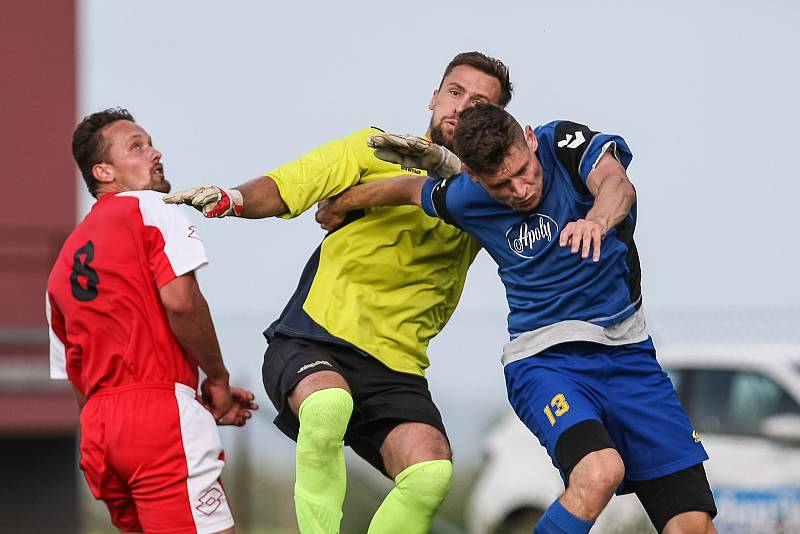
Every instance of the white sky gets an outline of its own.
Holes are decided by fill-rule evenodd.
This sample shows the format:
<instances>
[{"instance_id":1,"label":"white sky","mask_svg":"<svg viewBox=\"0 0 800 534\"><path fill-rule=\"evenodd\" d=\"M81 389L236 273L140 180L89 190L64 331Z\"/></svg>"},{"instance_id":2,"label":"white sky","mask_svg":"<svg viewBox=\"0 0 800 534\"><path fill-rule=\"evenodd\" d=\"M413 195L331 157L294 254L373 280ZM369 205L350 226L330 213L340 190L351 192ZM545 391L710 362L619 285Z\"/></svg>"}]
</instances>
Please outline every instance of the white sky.
<instances>
[{"instance_id":1,"label":"white sky","mask_svg":"<svg viewBox=\"0 0 800 534\"><path fill-rule=\"evenodd\" d=\"M80 116L111 106L126 106L155 140L174 190L202 183L234 186L296 157L319 144L372 124L394 132L423 133L430 117L426 106L447 62L458 52L476 49L502 59L510 68L515 91L509 110L523 123L535 125L559 118L582 122L597 130L623 134L635 154L629 173L639 193L639 220L636 239L642 261L645 305L656 333L660 325L652 317L718 316L731 308L741 315L798 311L796 209L800 188L793 166L800 85L797 72L800 8L791 1L675 1L654 3L598 1L490 3L484 2L279 2L143 1L128 3L83 0L80 7ZM277 316L293 291L305 261L323 237L310 212L295 221L204 220L192 210L212 264L200 275L231 368L267 402L260 384L261 330ZM460 309L432 348L431 383L457 446L460 429L459 409L497 411L505 402L498 351L506 338L504 293L485 253L472 270ZM465 387L473 393L466 402L460 393ZM89 205L88 195L82 196L82 211Z\"/></svg>"}]
</instances>

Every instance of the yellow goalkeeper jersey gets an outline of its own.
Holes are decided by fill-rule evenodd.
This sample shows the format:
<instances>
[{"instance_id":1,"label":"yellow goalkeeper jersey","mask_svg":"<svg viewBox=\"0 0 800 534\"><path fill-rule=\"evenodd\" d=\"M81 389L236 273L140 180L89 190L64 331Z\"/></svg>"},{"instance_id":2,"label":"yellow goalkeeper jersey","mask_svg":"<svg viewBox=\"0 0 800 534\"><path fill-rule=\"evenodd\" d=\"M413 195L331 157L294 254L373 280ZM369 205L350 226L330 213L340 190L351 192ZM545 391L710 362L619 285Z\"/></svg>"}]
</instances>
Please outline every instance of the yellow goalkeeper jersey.
<instances>
[{"instance_id":1,"label":"yellow goalkeeper jersey","mask_svg":"<svg viewBox=\"0 0 800 534\"><path fill-rule=\"evenodd\" d=\"M400 372L422 375L429 364L427 344L447 323L461 295L468 269L480 248L478 242L469 235L437 218L431 218L416 206L374 208L349 216L351 222L325 237L306 265L297 289L281 315L264 333L269 340L276 333L347 345L377 359L390 368ZM381 131L375 128L366 128L341 139L325 144L266 174L274 180L289 211L285 218L296 217L320 200L340 193L354 185L410 173L426 174L416 169L409 169L377 159L367 144L367 138Z\"/></svg>"}]
</instances>

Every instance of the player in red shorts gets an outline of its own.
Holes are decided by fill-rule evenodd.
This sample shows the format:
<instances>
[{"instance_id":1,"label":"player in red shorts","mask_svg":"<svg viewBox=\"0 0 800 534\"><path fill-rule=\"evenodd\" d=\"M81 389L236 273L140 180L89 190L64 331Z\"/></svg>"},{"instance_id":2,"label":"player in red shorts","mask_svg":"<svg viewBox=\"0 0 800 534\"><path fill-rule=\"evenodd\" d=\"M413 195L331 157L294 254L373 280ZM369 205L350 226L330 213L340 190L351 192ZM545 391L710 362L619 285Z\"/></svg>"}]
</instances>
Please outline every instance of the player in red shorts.
<instances>
[{"instance_id":1,"label":"player in red shorts","mask_svg":"<svg viewBox=\"0 0 800 534\"><path fill-rule=\"evenodd\" d=\"M154 148L150 137L125 109L110 109L89 115L77 126L72 139L72 152L90 191L97 201L88 215L68 237L49 276L46 301L51 343L51 377L71 381L81 408L81 467L94 496L106 502L113 524L123 532L170 533L232 533L234 523L220 476L225 461L216 424L244 425L255 408L253 392L229 386L229 375L222 359L210 313L193 273L208 262L194 227L181 211L164 205L161 193L169 192L159 151ZM198 365L206 375L197 399Z\"/></svg>"}]
</instances>

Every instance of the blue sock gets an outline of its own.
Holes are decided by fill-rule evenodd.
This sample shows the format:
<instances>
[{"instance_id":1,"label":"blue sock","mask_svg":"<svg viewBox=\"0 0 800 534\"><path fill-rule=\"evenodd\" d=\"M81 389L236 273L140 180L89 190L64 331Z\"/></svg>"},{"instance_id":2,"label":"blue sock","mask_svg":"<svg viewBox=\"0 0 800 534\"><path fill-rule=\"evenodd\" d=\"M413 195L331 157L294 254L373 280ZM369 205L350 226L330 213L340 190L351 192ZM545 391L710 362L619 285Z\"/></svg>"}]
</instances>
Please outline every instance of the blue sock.
<instances>
[{"instance_id":1,"label":"blue sock","mask_svg":"<svg viewBox=\"0 0 800 534\"><path fill-rule=\"evenodd\" d=\"M544 512L536 527L533 534L588 534L594 522L587 521L577 517L564 508L558 499Z\"/></svg>"}]
</instances>

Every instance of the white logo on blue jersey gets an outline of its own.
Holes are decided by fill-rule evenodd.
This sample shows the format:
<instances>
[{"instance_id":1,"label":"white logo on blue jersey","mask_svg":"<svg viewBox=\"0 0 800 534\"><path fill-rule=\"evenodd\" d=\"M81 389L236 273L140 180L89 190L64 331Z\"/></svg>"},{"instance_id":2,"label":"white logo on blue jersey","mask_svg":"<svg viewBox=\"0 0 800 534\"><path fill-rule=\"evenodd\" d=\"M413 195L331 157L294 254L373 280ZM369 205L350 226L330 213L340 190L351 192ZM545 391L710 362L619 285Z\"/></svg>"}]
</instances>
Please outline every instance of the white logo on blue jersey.
<instances>
[{"instance_id":1,"label":"white logo on blue jersey","mask_svg":"<svg viewBox=\"0 0 800 534\"><path fill-rule=\"evenodd\" d=\"M565 146L572 149L577 148L585 142L585 138L582 131L579 130L574 133L574 141L572 134L566 134L565 138L557 143L558 148L562 148Z\"/></svg>"},{"instance_id":2,"label":"white logo on blue jersey","mask_svg":"<svg viewBox=\"0 0 800 534\"><path fill-rule=\"evenodd\" d=\"M517 256L524 258L533 258L537 247L537 243L546 241L548 244L559 232L559 228L555 220L546 215L535 213L528 216L520 223L513 225L507 230L506 235L507 241L510 248Z\"/></svg>"}]
</instances>

